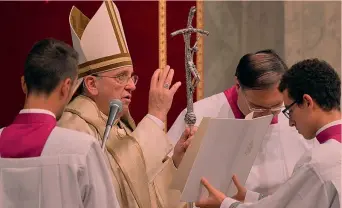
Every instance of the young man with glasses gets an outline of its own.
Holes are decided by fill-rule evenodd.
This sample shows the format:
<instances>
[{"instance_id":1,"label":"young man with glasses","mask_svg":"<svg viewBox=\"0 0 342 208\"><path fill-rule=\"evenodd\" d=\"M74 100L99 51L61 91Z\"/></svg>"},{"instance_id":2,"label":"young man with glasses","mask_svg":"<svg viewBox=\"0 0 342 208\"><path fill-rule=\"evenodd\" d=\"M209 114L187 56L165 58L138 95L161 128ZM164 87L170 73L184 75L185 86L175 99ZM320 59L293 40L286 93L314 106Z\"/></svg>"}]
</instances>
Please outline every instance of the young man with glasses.
<instances>
[{"instance_id":1,"label":"young man with glasses","mask_svg":"<svg viewBox=\"0 0 342 208\"><path fill-rule=\"evenodd\" d=\"M248 191L243 187L233 178L239 192L234 199L227 197L210 185L204 178L202 182L209 192L209 197L202 199L195 204L199 207L212 208L281 208L339 208L341 201L341 123L341 111L340 107L341 91L341 82L340 78L334 69L327 62L316 59L308 59L295 64L283 77L279 86L280 91L284 97L284 102L286 107L283 112L289 120L289 125L296 128L300 134L302 134L306 140L312 140L316 137L320 144L316 147L309 150L303 155L297 163L291 177L283 184L278 189L274 194L261 198L259 194ZM293 141L293 138L288 137L288 140ZM247 197L247 195L253 195L253 197ZM244 201L249 203L240 203Z\"/></svg>"},{"instance_id":2,"label":"young man with glasses","mask_svg":"<svg viewBox=\"0 0 342 208\"><path fill-rule=\"evenodd\" d=\"M60 126L84 132L94 136L101 144L104 133L109 112L109 102L114 99L120 99L123 105L123 109L115 121L106 144L105 154L112 177L115 190L121 207L126 208L143 208L158 207L162 208L179 207L185 203L180 203L180 195L179 191L169 189L169 185L172 179L172 175L180 161L184 152L176 151L172 159L166 156L173 150L173 146L169 141L164 130L166 117L172 103L174 95L180 85L180 81L171 86L174 70L167 66L162 72L158 68L153 75L150 88L148 113L140 123L136 126L129 112L129 107L132 97L132 93L136 88L138 77L134 75L133 66L118 9L112 1L104 1L91 20L75 7L72 8L69 19L74 47L80 55L79 78L76 93L73 100L67 107L59 123ZM187 131L183 136L187 138ZM184 142L178 143L181 147Z\"/></svg>"},{"instance_id":3,"label":"young man with glasses","mask_svg":"<svg viewBox=\"0 0 342 208\"><path fill-rule=\"evenodd\" d=\"M274 114L274 116L259 153L256 158L246 182L246 187L250 190L258 192L267 195L272 194L283 183L289 178L293 170L295 164L303 153L314 145L315 141L305 141L298 132L288 126L288 120L284 115L279 114L284 107L282 94L278 90L278 85L282 76L286 71L287 67L280 57L273 50L265 50L244 55L240 60L235 72L236 80L236 84L232 87L223 92L204 99L194 103L194 112L197 117L197 127L203 117L235 118L240 119L244 119L246 115L252 112L257 117L270 114ZM179 137L182 133L185 127L184 116L187 110L184 110L179 116L167 134L176 143ZM291 141L287 138L292 138Z\"/></svg>"}]
</instances>

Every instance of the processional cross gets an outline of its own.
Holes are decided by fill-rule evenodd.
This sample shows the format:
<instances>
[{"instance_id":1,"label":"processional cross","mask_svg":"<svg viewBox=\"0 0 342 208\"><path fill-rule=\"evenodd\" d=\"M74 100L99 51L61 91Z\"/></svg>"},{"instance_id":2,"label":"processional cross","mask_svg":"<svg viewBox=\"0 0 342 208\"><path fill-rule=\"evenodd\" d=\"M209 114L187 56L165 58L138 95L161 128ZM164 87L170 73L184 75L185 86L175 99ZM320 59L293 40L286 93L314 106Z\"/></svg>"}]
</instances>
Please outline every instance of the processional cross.
<instances>
[{"instance_id":1,"label":"processional cross","mask_svg":"<svg viewBox=\"0 0 342 208\"><path fill-rule=\"evenodd\" d=\"M201 36L198 36L196 42L192 48L190 42L192 33L197 33L201 35L209 35L209 32L201 29L197 29L192 27L192 22L194 15L196 11L196 7L194 5L190 10L187 23L187 28L178 30L170 34L173 37L177 35L183 34L185 45L185 59L186 81L187 103L187 112L184 119L186 124L191 128L195 125L196 121L196 116L193 111L193 94L200 80L200 77L197 70L195 65L193 59L194 54L198 51L197 42ZM188 208L193 208L193 203L189 202L188 204ZM193 80L192 78L193 75Z\"/></svg>"},{"instance_id":2,"label":"processional cross","mask_svg":"<svg viewBox=\"0 0 342 208\"><path fill-rule=\"evenodd\" d=\"M191 128L196 122L196 116L193 111L193 94L200 80L200 77L197 70L193 60L194 53L198 52L197 42L201 36L198 36L196 42L192 48L190 43L191 39L191 34L196 33L209 36L209 32L201 29L197 29L192 27L192 22L194 15L196 11L196 7L194 5L190 10L187 24L187 28L178 30L170 34L173 37L177 35L183 34L185 45L185 59L186 81L187 103L187 112L184 119L186 124ZM194 77L192 80L192 76Z\"/></svg>"}]
</instances>

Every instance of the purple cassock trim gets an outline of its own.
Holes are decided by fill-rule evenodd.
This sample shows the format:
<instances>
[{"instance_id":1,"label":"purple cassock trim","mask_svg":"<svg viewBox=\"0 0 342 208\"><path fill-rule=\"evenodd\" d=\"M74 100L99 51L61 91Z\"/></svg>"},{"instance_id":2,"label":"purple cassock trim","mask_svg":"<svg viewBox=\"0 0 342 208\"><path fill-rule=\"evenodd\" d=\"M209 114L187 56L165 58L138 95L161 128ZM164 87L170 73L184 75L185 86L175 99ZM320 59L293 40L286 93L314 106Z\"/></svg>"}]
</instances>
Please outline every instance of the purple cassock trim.
<instances>
[{"instance_id":1,"label":"purple cassock trim","mask_svg":"<svg viewBox=\"0 0 342 208\"><path fill-rule=\"evenodd\" d=\"M56 119L52 116L47 114L41 113L21 113L23 114L18 114L13 123L7 127L3 129L3 130L0 136L0 154L2 158L23 158L36 157L40 156L42 152L46 142L49 136L56 125Z\"/></svg>"}]
</instances>

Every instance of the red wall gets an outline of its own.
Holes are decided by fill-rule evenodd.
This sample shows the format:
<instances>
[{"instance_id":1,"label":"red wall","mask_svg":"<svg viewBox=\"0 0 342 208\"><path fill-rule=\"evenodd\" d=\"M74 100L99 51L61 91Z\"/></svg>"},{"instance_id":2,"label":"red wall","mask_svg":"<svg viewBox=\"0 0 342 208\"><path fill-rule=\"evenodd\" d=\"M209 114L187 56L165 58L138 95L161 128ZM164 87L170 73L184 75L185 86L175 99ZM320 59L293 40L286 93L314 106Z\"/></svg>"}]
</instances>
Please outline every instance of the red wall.
<instances>
[{"instance_id":1,"label":"red wall","mask_svg":"<svg viewBox=\"0 0 342 208\"><path fill-rule=\"evenodd\" d=\"M38 1L32 2L12 2L0 1L0 23L1 27L0 38L1 41L0 58L2 62L2 72L3 78L0 87L2 91L0 126L8 125L23 106L24 98L20 85L20 78L23 73L24 62L28 52L34 43L39 40L44 38L51 37L65 41L72 45L70 33L68 18L71 7L74 5L89 17L92 17L102 2L98 1L79 1L73 2L69 1L49 2ZM139 82L133 96L133 101L131 107L132 116L138 123L147 112L149 83L151 75L158 66L158 1L152 1L145 2L141 1L117 1L116 4L119 10L125 31L128 44L134 64L134 70L139 76ZM182 86L176 94L174 103L168 117L168 126L170 126L178 115L186 106L185 80L184 63L184 42L182 36L171 39L169 34L174 31L185 27L189 10L191 6L195 5L195 1L190 1L182 2L176 1L174 2L167 2L167 24L168 64L176 70L174 81L182 81Z\"/></svg>"}]
</instances>

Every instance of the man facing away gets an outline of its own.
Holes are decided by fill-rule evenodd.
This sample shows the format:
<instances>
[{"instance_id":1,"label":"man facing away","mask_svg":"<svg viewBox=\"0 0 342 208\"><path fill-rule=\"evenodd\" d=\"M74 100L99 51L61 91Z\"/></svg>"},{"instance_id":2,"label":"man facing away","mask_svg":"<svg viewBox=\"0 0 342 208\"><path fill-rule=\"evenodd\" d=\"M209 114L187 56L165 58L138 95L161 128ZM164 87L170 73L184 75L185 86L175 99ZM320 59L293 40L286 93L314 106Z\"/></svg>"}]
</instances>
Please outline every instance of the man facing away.
<instances>
[{"instance_id":1,"label":"man facing away","mask_svg":"<svg viewBox=\"0 0 342 208\"><path fill-rule=\"evenodd\" d=\"M246 182L246 187L250 190L258 192L267 195L272 193L283 183L289 178L293 170L295 164L303 153L314 145L318 141L304 141L299 133L288 126L287 118L279 112L284 108L283 103L283 95L277 90L281 77L288 68L281 58L273 50L264 50L254 53L250 53L243 56L240 60L236 69L236 84L223 92L201 100L194 103L194 112L197 117L196 125L199 125L203 117L231 118L244 119L247 114L253 111L255 117L271 114L275 115L268 130L259 152L256 158ZM169 136L175 144L185 127L184 116L187 110L184 110L178 117L168 132ZM292 138L291 141L287 138Z\"/></svg>"},{"instance_id":2,"label":"man facing away","mask_svg":"<svg viewBox=\"0 0 342 208\"><path fill-rule=\"evenodd\" d=\"M101 148L90 135L56 126L57 121L60 117L66 105L72 97L72 91L77 79L78 54L75 50L63 42L52 39L44 39L35 44L27 57L22 84L26 97L24 109L19 112L12 124L7 127L0 129L0 207L54 208L67 207L84 207L91 208L95 207L118 208L119 206L114 190L111 184L111 180Z\"/></svg>"},{"instance_id":3,"label":"man facing away","mask_svg":"<svg viewBox=\"0 0 342 208\"><path fill-rule=\"evenodd\" d=\"M307 140L311 140L316 137L320 144L305 153L297 163L291 177L273 194L260 200L260 196L258 193L247 191L236 182L239 193L234 197L246 202L243 204L231 198L227 198L220 192L211 186L207 180L203 179L203 183L209 191L210 195L209 197L198 202L197 206L201 207L212 208L218 207L225 208L253 208L265 207L272 208L321 208L340 207L341 197L341 113L340 105L341 93L341 81L335 70L327 62L316 59L309 59L297 63L284 75L279 86L280 91L284 97L284 102L286 107L283 111L284 115L289 119L289 125L297 130ZM293 138L289 137L288 140L292 142Z\"/></svg>"},{"instance_id":4,"label":"man facing away","mask_svg":"<svg viewBox=\"0 0 342 208\"><path fill-rule=\"evenodd\" d=\"M112 1L104 1L91 20L75 7L71 10L69 18L74 48L81 54L79 69L79 81L76 96L67 107L59 123L60 126L87 133L95 137L98 141L102 142L109 111L109 104L112 99L120 99L123 104L123 110L118 116L109 135L105 150L105 154L107 159L118 199L121 207L130 208L171 208L185 205L180 202L180 191L169 189L173 173L180 161L183 153L182 148L177 148L172 159L167 156L173 149L164 131L166 117L171 105L174 94L180 86L179 82L171 87L174 71L167 66L163 71L156 70L151 80L148 115L136 126L129 112L129 107L132 97L132 93L136 88L138 77L134 74L133 67L118 9ZM185 133L181 141L185 140L189 134ZM184 144L180 141L180 147Z\"/></svg>"}]
</instances>

